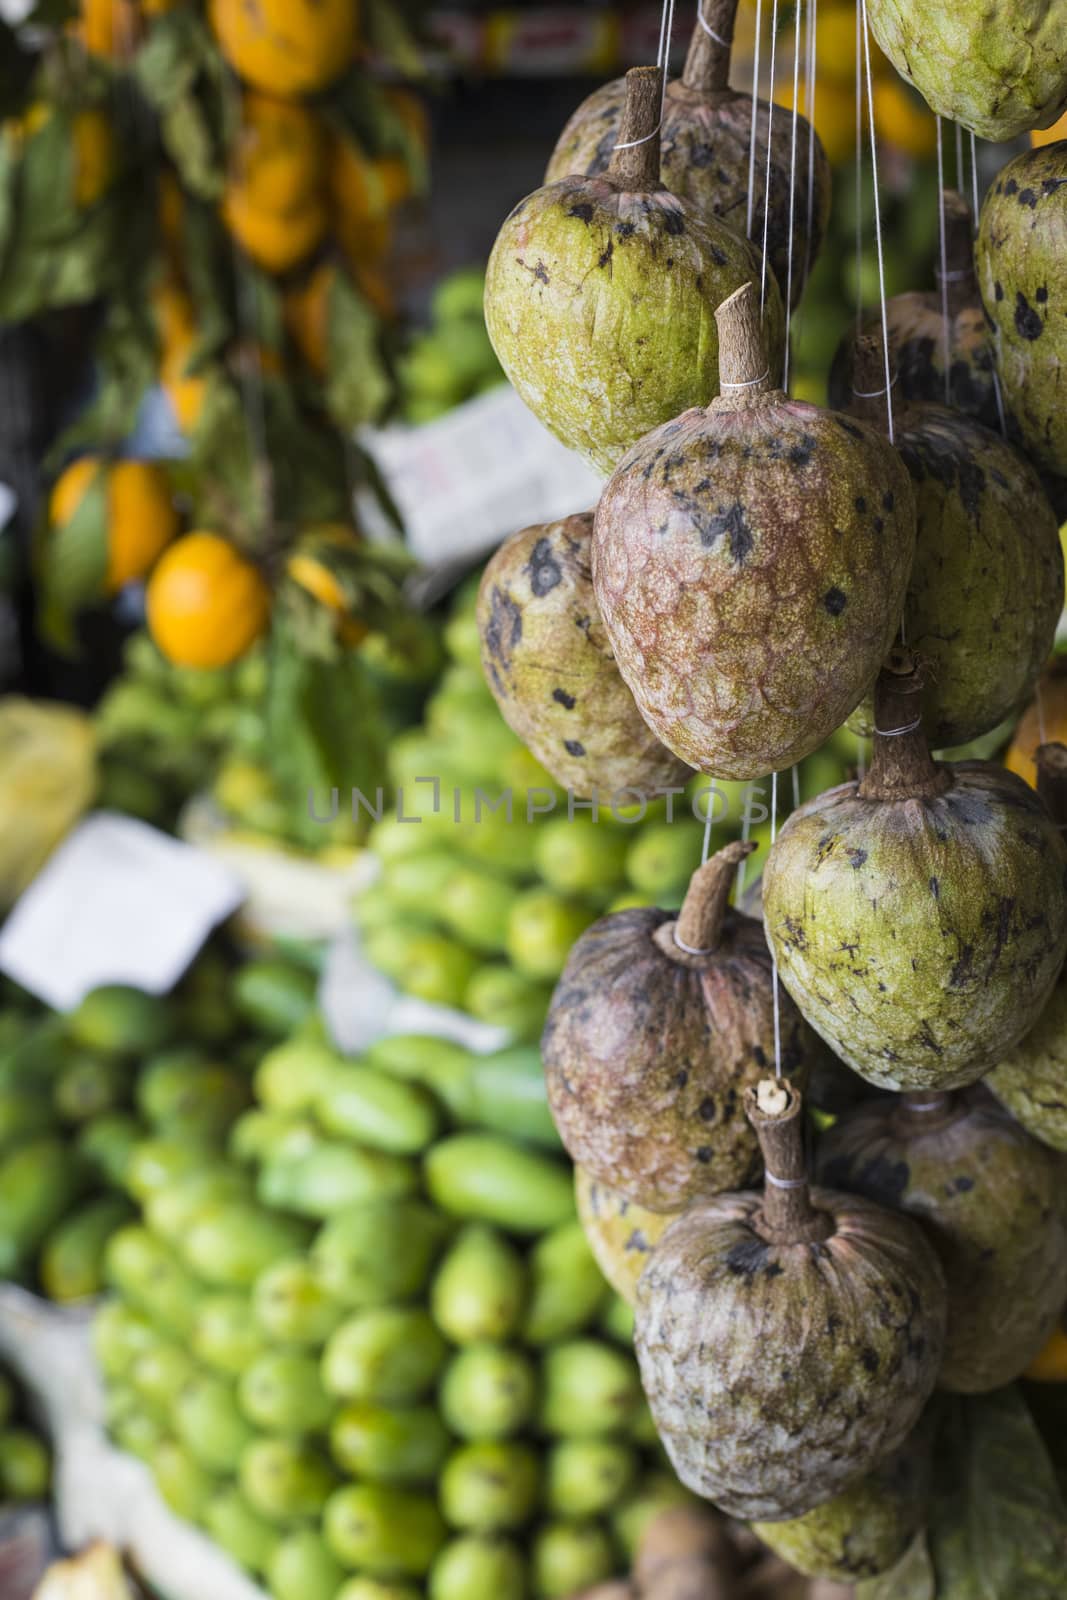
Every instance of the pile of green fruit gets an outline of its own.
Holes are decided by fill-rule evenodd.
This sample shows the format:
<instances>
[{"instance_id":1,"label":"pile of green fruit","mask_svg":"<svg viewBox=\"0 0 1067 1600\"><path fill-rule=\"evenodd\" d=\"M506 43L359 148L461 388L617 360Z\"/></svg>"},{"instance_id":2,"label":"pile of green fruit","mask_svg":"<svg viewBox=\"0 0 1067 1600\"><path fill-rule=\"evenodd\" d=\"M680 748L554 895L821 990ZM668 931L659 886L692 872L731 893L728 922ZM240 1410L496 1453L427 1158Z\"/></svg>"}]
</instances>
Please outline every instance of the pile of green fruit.
<instances>
[{"instance_id":1,"label":"pile of green fruit","mask_svg":"<svg viewBox=\"0 0 1067 1600\"><path fill-rule=\"evenodd\" d=\"M483 1061L444 1041L412 1036L381 1040L358 1061L339 1057L312 1024L266 1052L253 1077L255 1103L233 1124L226 1149L157 1140L154 1171L139 1162L142 1219L121 1229L107 1248L106 1273L116 1295L97 1313L93 1340L107 1383L110 1426L117 1443L148 1461L165 1500L267 1584L276 1600L556 1600L622 1569L648 1513L683 1494L656 1454L631 1352L629 1308L606 1289L577 1220L570 1167L560 1155L544 1102L537 1052L519 1049Z\"/></svg>"},{"instance_id":2,"label":"pile of green fruit","mask_svg":"<svg viewBox=\"0 0 1067 1600\"><path fill-rule=\"evenodd\" d=\"M677 907L703 850L706 808L713 807L713 848L746 832L761 846L747 866L746 882L757 881L770 837L771 786L721 782L708 800L708 779L695 774L683 790L613 811L606 795L597 813L574 805L504 722L481 671L475 608L478 574L457 592L444 637L450 661L427 705L424 723L397 736L390 749L390 774L398 799L371 832L368 843L381 862L380 880L360 896L354 910L369 960L407 992L509 1029L518 1038L538 1037L552 990L574 941L600 914L633 906ZM842 779L859 750L856 739L844 729L798 767L796 792L805 800ZM795 805L793 784L783 780L778 798L779 824ZM511 794L511 816L498 801Z\"/></svg>"},{"instance_id":3,"label":"pile of green fruit","mask_svg":"<svg viewBox=\"0 0 1067 1600\"><path fill-rule=\"evenodd\" d=\"M16 1280L63 1303L100 1293L104 1255L111 1236L135 1215L135 1208L158 1180L193 1153L202 1161L221 1149L230 1125L251 1101L250 1071L271 1038L294 1026L314 1004L315 975L289 963L264 959L236 967L222 947L208 946L173 995L162 998L117 985L93 990L69 1016L53 1015L8 984L0 998L0 1278Z\"/></svg>"},{"instance_id":4,"label":"pile of green fruit","mask_svg":"<svg viewBox=\"0 0 1067 1600\"><path fill-rule=\"evenodd\" d=\"M431 326L413 337L398 366L402 418L411 425L429 422L465 401L503 382L503 374L486 332L483 310L484 270L472 267L454 272L437 285L430 304Z\"/></svg>"},{"instance_id":5,"label":"pile of green fruit","mask_svg":"<svg viewBox=\"0 0 1067 1600\"><path fill-rule=\"evenodd\" d=\"M15 1504L46 1499L51 1478L51 1459L47 1446L25 1415L24 1399L13 1376L0 1363L0 1512Z\"/></svg>"}]
</instances>

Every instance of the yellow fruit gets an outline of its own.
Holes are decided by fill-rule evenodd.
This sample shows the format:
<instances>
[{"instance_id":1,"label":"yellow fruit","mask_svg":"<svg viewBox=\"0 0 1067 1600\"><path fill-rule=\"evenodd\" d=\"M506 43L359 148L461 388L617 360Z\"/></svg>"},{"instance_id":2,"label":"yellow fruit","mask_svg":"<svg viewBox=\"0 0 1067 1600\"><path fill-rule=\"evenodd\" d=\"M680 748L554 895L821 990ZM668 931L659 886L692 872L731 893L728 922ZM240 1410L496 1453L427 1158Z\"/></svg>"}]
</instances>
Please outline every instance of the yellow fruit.
<instances>
[{"instance_id":1,"label":"yellow fruit","mask_svg":"<svg viewBox=\"0 0 1067 1600\"><path fill-rule=\"evenodd\" d=\"M92 456L84 456L75 461L63 471L53 488L49 502L49 521L53 526L66 524L73 518L84 496L103 468L103 464L99 458Z\"/></svg>"},{"instance_id":2,"label":"yellow fruit","mask_svg":"<svg viewBox=\"0 0 1067 1600\"><path fill-rule=\"evenodd\" d=\"M137 44L139 35L138 9L133 0L81 0L79 20L74 24L74 31L91 54L110 60L122 60L131 56Z\"/></svg>"},{"instance_id":3,"label":"yellow fruit","mask_svg":"<svg viewBox=\"0 0 1067 1600\"><path fill-rule=\"evenodd\" d=\"M226 666L241 658L268 627L271 605L270 590L257 568L224 539L210 532L196 531L178 540L158 563L147 585L146 606L149 629L157 647L170 662L184 667L215 668Z\"/></svg>"},{"instance_id":4,"label":"yellow fruit","mask_svg":"<svg viewBox=\"0 0 1067 1600\"><path fill-rule=\"evenodd\" d=\"M1067 1383L1067 1334L1062 1327L1057 1327L1043 1349L1026 1370L1023 1376L1034 1381L1052 1383Z\"/></svg>"},{"instance_id":5,"label":"yellow fruit","mask_svg":"<svg viewBox=\"0 0 1067 1600\"><path fill-rule=\"evenodd\" d=\"M929 158L936 149L936 119L921 97L896 75L873 83L873 102L877 135L899 150L918 159Z\"/></svg>"},{"instance_id":6,"label":"yellow fruit","mask_svg":"<svg viewBox=\"0 0 1067 1600\"><path fill-rule=\"evenodd\" d=\"M224 56L245 83L283 97L297 97L324 89L347 69L356 46L358 9L356 0L229 0L209 0L209 18Z\"/></svg>"},{"instance_id":7,"label":"yellow fruit","mask_svg":"<svg viewBox=\"0 0 1067 1600\"><path fill-rule=\"evenodd\" d=\"M324 147L322 129L314 114L303 107L263 94L249 92L243 97L240 129L233 155L228 191L238 191L253 209L278 212L300 208L321 191L324 179Z\"/></svg>"},{"instance_id":8,"label":"yellow fruit","mask_svg":"<svg viewBox=\"0 0 1067 1600\"><path fill-rule=\"evenodd\" d=\"M1031 143L1034 148L1067 139L1067 112L1061 118L1048 129L1031 131Z\"/></svg>"},{"instance_id":9,"label":"yellow fruit","mask_svg":"<svg viewBox=\"0 0 1067 1600\"><path fill-rule=\"evenodd\" d=\"M329 171L330 190L335 210L335 227L339 241L353 268L380 260L388 252L392 234L392 213L412 192L411 177L404 162L399 156L388 156L376 159L368 158L351 140L337 139L333 143Z\"/></svg>"},{"instance_id":10,"label":"yellow fruit","mask_svg":"<svg viewBox=\"0 0 1067 1600\"><path fill-rule=\"evenodd\" d=\"M325 524L308 531L288 558L286 570L289 577L326 608L339 614L348 610L348 600L343 586L329 562L330 551L350 551L361 543L358 533L346 524Z\"/></svg>"},{"instance_id":11,"label":"yellow fruit","mask_svg":"<svg viewBox=\"0 0 1067 1600\"><path fill-rule=\"evenodd\" d=\"M814 122L817 132L832 166L838 166L852 159L856 148L856 109L854 88L842 82L823 80L821 74L816 86ZM793 105L792 84L788 83L781 88L776 95L775 103L791 110ZM800 114L808 115L804 90L801 86Z\"/></svg>"},{"instance_id":12,"label":"yellow fruit","mask_svg":"<svg viewBox=\"0 0 1067 1600\"><path fill-rule=\"evenodd\" d=\"M240 192L232 192L224 199L221 210L225 223L246 254L267 272L281 274L294 268L317 248L325 235L328 219L325 205L316 199L290 211L277 212L254 208Z\"/></svg>"},{"instance_id":13,"label":"yellow fruit","mask_svg":"<svg viewBox=\"0 0 1067 1600\"><path fill-rule=\"evenodd\" d=\"M290 336L309 368L319 377L325 377L328 365L328 332L329 294L337 273L336 264L323 262L316 266L304 281L290 290L284 297L284 318Z\"/></svg>"},{"instance_id":14,"label":"yellow fruit","mask_svg":"<svg viewBox=\"0 0 1067 1600\"><path fill-rule=\"evenodd\" d=\"M72 125L72 135L74 155L74 171L73 182L75 203L79 209L85 209L96 203L110 185L115 172L115 148L111 127L104 113L96 109L87 109L74 114Z\"/></svg>"},{"instance_id":15,"label":"yellow fruit","mask_svg":"<svg viewBox=\"0 0 1067 1600\"><path fill-rule=\"evenodd\" d=\"M107 485L108 521L108 560L106 588L112 594L128 583L146 576L178 531L179 523L165 472L158 465L149 462L123 461L113 465L109 471Z\"/></svg>"},{"instance_id":16,"label":"yellow fruit","mask_svg":"<svg viewBox=\"0 0 1067 1600\"><path fill-rule=\"evenodd\" d=\"M1005 758L1005 766L1036 788L1036 751L1042 742L1067 743L1067 664L1058 661L1043 674L1039 682L1037 695L1020 720Z\"/></svg>"},{"instance_id":17,"label":"yellow fruit","mask_svg":"<svg viewBox=\"0 0 1067 1600\"><path fill-rule=\"evenodd\" d=\"M164 355L189 347L196 341L196 320L192 301L186 292L173 278L168 276L157 283L151 293L153 311Z\"/></svg>"}]
</instances>

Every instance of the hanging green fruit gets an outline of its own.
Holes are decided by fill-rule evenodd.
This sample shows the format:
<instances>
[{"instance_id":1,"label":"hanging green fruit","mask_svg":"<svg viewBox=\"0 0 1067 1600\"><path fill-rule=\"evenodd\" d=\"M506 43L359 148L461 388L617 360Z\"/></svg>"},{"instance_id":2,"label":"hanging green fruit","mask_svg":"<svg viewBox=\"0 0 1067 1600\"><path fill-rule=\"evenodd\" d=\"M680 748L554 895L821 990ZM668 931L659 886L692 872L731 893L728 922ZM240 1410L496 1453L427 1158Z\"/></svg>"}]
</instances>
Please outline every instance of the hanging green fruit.
<instances>
[{"instance_id":1,"label":"hanging green fruit","mask_svg":"<svg viewBox=\"0 0 1067 1600\"><path fill-rule=\"evenodd\" d=\"M1026 151L1007 164L989 190L982 206L975 255L982 300L993 330L995 357L1006 407L1026 449L1037 465L1067 477L1067 330L1062 309L1067 298L1067 272L1063 243L1067 230L1067 144L1066 140Z\"/></svg>"},{"instance_id":2,"label":"hanging green fruit","mask_svg":"<svg viewBox=\"0 0 1067 1600\"><path fill-rule=\"evenodd\" d=\"M933 763L920 727L921 671L908 651L895 650L878 680L874 756L866 779L842 785L803 805L788 818L770 854L762 881L765 925L785 986L807 1019L849 1066L880 1087L899 1090L962 1087L982 1077L1040 1016L1067 951L1067 846L1032 790L1004 769L987 762Z\"/></svg>"},{"instance_id":3,"label":"hanging green fruit","mask_svg":"<svg viewBox=\"0 0 1067 1600\"><path fill-rule=\"evenodd\" d=\"M942 197L945 232L944 272L937 268L937 289L890 295L885 305L893 379L893 403L920 401L948 405L997 431L1003 423L990 333L982 306L973 259L973 217L969 205L956 190L944 190ZM854 367L855 343L851 332L844 337L834 357L829 379L829 403L837 409L852 409L856 390L865 391L871 386L857 380ZM861 334L882 334L882 311L878 308L862 318Z\"/></svg>"},{"instance_id":4,"label":"hanging green fruit","mask_svg":"<svg viewBox=\"0 0 1067 1600\"><path fill-rule=\"evenodd\" d=\"M718 217L756 241L766 237L768 258L784 298L797 306L807 275L818 256L830 211L831 171L821 143L804 117L794 118L792 112L759 99L756 106L753 153L753 97L729 87L731 43L738 0L704 0L682 76L667 85L661 133L661 172L664 184L703 214ZM626 80L618 79L605 84L582 102L563 129L544 178L550 184L575 174L598 175L607 172L618 140L626 101ZM769 193L770 217L765 213Z\"/></svg>"},{"instance_id":5,"label":"hanging green fruit","mask_svg":"<svg viewBox=\"0 0 1067 1600\"><path fill-rule=\"evenodd\" d=\"M915 512L909 476L889 442L866 423L786 397L771 381L755 291L748 284L718 308L723 392L706 410L694 409L647 436L624 460L604 491L595 517L593 566L596 593L618 664L649 726L683 761L716 777L748 780L787 767L814 751L849 716L872 684L899 623L914 547Z\"/></svg>"},{"instance_id":6,"label":"hanging green fruit","mask_svg":"<svg viewBox=\"0 0 1067 1600\"><path fill-rule=\"evenodd\" d=\"M660 1436L681 1482L734 1516L775 1522L800 1517L838 1496L898 1449L913 1429L936 1382L943 1344L946 1309L944 1278L936 1254L912 1221L863 1199L807 1186L801 1096L786 1079L766 1079L746 1092L746 1108L758 1135L770 1180L764 1190L726 1195L691 1207L662 1237L638 1285L635 1340L643 1383Z\"/></svg>"},{"instance_id":7,"label":"hanging green fruit","mask_svg":"<svg viewBox=\"0 0 1067 1600\"><path fill-rule=\"evenodd\" d=\"M618 671L596 603L591 574L592 512L525 529L505 542L485 568L479 593L478 614L484 674L507 723L562 787L584 797L596 790L605 800L629 788L647 795L662 787L683 782L690 772L651 734Z\"/></svg>"},{"instance_id":8,"label":"hanging green fruit","mask_svg":"<svg viewBox=\"0 0 1067 1600\"><path fill-rule=\"evenodd\" d=\"M675 1212L694 1199L746 1185L759 1173L759 1143L743 1112L742 1093L775 1060L775 1018L770 956L759 923L726 907L738 866L754 845L734 841L694 873L678 918L655 909L632 909L608 915L584 933L573 948L551 1004L542 1043L549 1104L567 1151L587 1172L653 1212ZM783 1067L802 1084L821 1049L786 996L781 998L779 1034Z\"/></svg>"},{"instance_id":9,"label":"hanging green fruit","mask_svg":"<svg viewBox=\"0 0 1067 1600\"><path fill-rule=\"evenodd\" d=\"M619 1191L595 1178L581 1166L575 1166L575 1183L578 1214L592 1253L604 1277L616 1292L632 1306L635 1298L637 1282L658 1240L677 1214L654 1212L629 1200Z\"/></svg>"},{"instance_id":10,"label":"hanging green fruit","mask_svg":"<svg viewBox=\"0 0 1067 1600\"><path fill-rule=\"evenodd\" d=\"M928 664L921 700L923 730L931 747L939 749L962 745L998 727L1030 694L1052 649L1064 599L1063 559L1057 521L1036 472L1015 448L976 421L936 404L909 407L896 421L895 443L912 479L918 516L916 553L904 607L903 628L910 647ZM854 363L860 395L853 402L854 413L874 425L887 425L885 394L874 395L885 367L881 336L865 335L858 341ZM873 704L868 700L850 719L850 727L868 737L874 730Z\"/></svg>"},{"instance_id":11,"label":"hanging green fruit","mask_svg":"<svg viewBox=\"0 0 1067 1600\"><path fill-rule=\"evenodd\" d=\"M703 215L661 184L659 131L662 75L658 69L638 68L628 73L626 111L608 173L594 177L571 176L534 192L517 206L501 228L487 268L486 323L500 362L523 400L549 429L603 472L608 472L643 434L695 404L708 403L718 385L718 344L714 308L738 286L761 275L761 254L717 217ZM773 273L766 280L765 321L773 377L781 370L784 336L781 300Z\"/></svg>"},{"instance_id":12,"label":"hanging green fruit","mask_svg":"<svg viewBox=\"0 0 1067 1600\"><path fill-rule=\"evenodd\" d=\"M989 141L1006 141L1032 129L1051 125L1067 105L1067 57L1064 52L1064 20L1062 8L1045 0L1013 0L1012 4L993 7L977 6L970 0L866 0L866 14L877 42L899 72L920 91L934 111Z\"/></svg>"},{"instance_id":13,"label":"hanging green fruit","mask_svg":"<svg viewBox=\"0 0 1067 1600\"><path fill-rule=\"evenodd\" d=\"M1067 1301L1067 1214L1062 1195L1062 1165L1058 1156L1036 1143L980 1086L953 1094L924 1092L870 1102L843 1114L819 1142L817 1173L822 1182L908 1213L922 1223L942 1262L948 1289L947 1335L939 1387L972 1394L1002 1387L1018 1378L1048 1340Z\"/></svg>"}]
</instances>

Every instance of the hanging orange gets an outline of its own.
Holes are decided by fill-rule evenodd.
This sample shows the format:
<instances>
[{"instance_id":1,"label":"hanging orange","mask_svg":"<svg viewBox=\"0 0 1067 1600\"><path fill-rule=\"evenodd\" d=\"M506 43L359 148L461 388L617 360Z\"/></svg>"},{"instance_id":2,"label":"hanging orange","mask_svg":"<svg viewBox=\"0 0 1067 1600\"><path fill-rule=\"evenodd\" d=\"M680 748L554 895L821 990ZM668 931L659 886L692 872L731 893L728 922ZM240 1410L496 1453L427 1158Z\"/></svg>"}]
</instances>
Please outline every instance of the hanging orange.
<instances>
[{"instance_id":1,"label":"hanging orange","mask_svg":"<svg viewBox=\"0 0 1067 1600\"><path fill-rule=\"evenodd\" d=\"M1067 663L1059 658L1042 676L1039 682L1039 696L1029 706L1018 723L1005 759L1006 766L1032 786L1036 786L1036 751L1042 742L1067 743Z\"/></svg>"},{"instance_id":2,"label":"hanging orange","mask_svg":"<svg viewBox=\"0 0 1067 1600\"><path fill-rule=\"evenodd\" d=\"M81 0L79 17L73 25L73 30L80 39L89 53L108 60L125 60L132 56L139 41L140 29L137 5L131 0Z\"/></svg>"},{"instance_id":3,"label":"hanging orange","mask_svg":"<svg viewBox=\"0 0 1067 1600\"><path fill-rule=\"evenodd\" d=\"M100 522L97 536L106 543L106 569L103 592L112 595L128 583L145 577L178 531L179 521L164 468L153 462L121 461L109 464L97 456L80 457L63 471L52 490L49 502L49 519L52 529L66 526L77 515L90 489L103 477L104 496L100 504Z\"/></svg>"},{"instance_id":4,"label":"hanging orange","mask_svg":"<svg viewBox=\"0 0 1067 1600\"><path fill-rule=\"evenodd\" d=\"M388 251L391 241L393 212L412 192L411 176L403 160L398 155L374 159L367 156L351 140L339 138L333 141L329 170L329 185L335 211L335 230L348 261L354 267L379 262Z\"/></svg>"},{"instance_id":5,"label":"hanging orange","mask_svg":"<svg viewBox=\"0 0 1067 1600\"><path fill-rule=\"evenodd\" d=\"M322 90L345 72L353 57L357 40L358 0L244 0L209 0L209 18L224 57L246 83L282 97L298 97Z\"/></svg>"},{"instance_id":6,"label":"hanging orange","mask_svg":"<svg viewBox=\"0 0 1067 1600\"><path fill-rule=\"evenodd\" d=\"M241 658L270 624L271 593L258 568L238 552L227 540L211 532L195 531L178 540L158 563L149 581L146 594L147 619L152 638L163 655L175 665L207 669L226 666Z\"/></svg>"},{"instance_id":7,"label":"hanging orange","mask_svg":"<svg viewBox=\"0 0 1067 1600\"><path fill-rule=\"evenodd\" d=\"M329 295L338 270L334 262L320 262L305 280L288 291L283 302L285 323L291 338L311 371L321 378L327 374L328 362Z\"/></svg>"}]
</instances>

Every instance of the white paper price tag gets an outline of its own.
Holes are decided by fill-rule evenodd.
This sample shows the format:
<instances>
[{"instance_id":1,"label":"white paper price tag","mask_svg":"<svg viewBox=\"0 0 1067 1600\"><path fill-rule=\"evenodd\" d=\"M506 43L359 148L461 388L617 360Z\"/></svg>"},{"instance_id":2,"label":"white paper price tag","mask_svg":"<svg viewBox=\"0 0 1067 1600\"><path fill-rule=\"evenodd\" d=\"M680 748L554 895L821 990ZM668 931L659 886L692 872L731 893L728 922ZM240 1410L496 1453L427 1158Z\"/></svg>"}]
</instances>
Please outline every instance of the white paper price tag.
<instances>
[{"instance_id":1,"label":"white paper price tag","mask_svg":"<svg viewBox=\"0 0 1067 1600\"><path fill-rule=\"evenodd\" d=\"M59 1012L73 1009L91 989L104 984L127 984L158 995L170 990L190 964L213 927L236 910L244 895L240 880L231 869L206 854L137 820L101 811L86 818L61 845L16 904L0 934L0 969Z\"/></svg>"}]
</instances>

